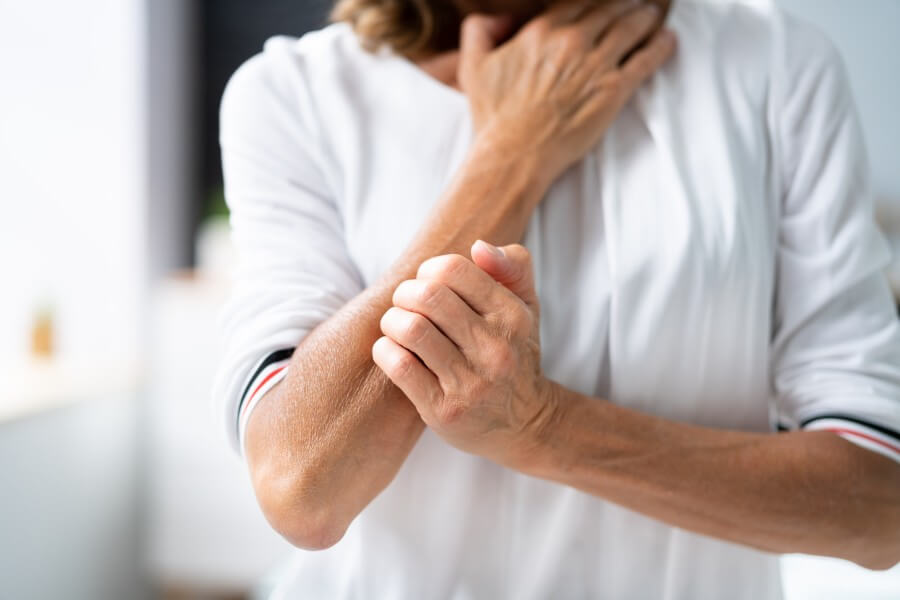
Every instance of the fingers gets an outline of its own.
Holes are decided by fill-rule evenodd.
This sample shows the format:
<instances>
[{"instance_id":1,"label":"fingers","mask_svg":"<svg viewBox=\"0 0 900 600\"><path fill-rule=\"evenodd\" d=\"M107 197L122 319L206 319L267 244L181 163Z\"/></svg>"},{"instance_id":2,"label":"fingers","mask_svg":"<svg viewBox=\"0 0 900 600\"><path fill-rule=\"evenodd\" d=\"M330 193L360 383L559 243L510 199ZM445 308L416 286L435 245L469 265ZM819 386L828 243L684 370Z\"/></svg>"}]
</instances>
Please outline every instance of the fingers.
<instances>
[{"instance_id":1,"label":"fingers","mask_svg":"<svg viewBox=\"0 0 900 600\"><path fill-rule=\"evenodd\" d=\"M463 21L460 33L460 55L459 59L460 79L464 78L466 73L481 61L509 31L513 22L512 18L507 15L496 16L477 13L471 13Z\"/></svg>"},{"instance_id":2,"label":"fingers","mask_svg":"<svg viewBox=\"0 0 900 600\"><path fill-rule=\"evenodd\" d=\"M541 26L558 27L576 21L583 15L594 8L595 4L582 0L566 0L553 3L546 11L533 19L532 22ZM629 0L615 3L633 3L637 0Z\"/></svg>"},{"instance_id":3,"label":"fingers","mask_svg":"<svg viewBox=\"0 0 900 600\"><path fill-rule=\"evenodd\" d=\"M599 6L591 5L592 9L584 14L575 25L581 30L590 45L594 45L609 29L614 23L626 14L636 9L640 4L635 0L625 0L616 2L604 3Z\"/></svg>"},{"instance_id":4,"label":"fingers","mask_svg":"<svg viewBox=\"0 0 900 600\"><path fill-rule=\"evenodd\" d=\"M494 279L471 261L458 254L451 254L431 258L422 263L418 270L417 279L433 280L446 286L462 299L477 313L483 316L503 312L509 305L511 300L518 300L513 293L496 283Z\"/></svg>"},{"instance_id":5,"label":"fingers","mask_svg":"<svg viewBox=\"0 0 900 600\"><path fill-rule=\"evenodd\" d=\"M381 337L373 344L372 351L373 361L386 375L413 403L433 402L442 397L442 392L437 379L411 352L387 337ZM422 409L417 405L417 409Z\"/></svg>"},{"instance_id":6,"label":"fingers","mask_svg":"<svg viewBox=\"0 0 900 600\"><path fill-rule=\"evenodd\" d=\"M626 81L626 87L632 89L636 88L651 75L657 71L673 54L677 45L677 38L672 31L663 29L653 36L645 46L634 53L626 62L621 69L623 77Z\"/></svg>"},{"instance_id":7,"label":"fingers","mask_svg":"<svg viewBox=\"0 0 900 600\"><path fill-rule=\"evenodd\" d=\"M627 13L612 25L600 40L594 53L598 56L603 70L610 70L618 67L624 58L641 43L648 38L659 25L661 17L660 9L654 5L645 5L640 8Z\"/></svg>"},{"instance_id":8,"label":"fingers","mask_svg":"<svg viewBox=\"0 0 900 600\"><path fill-rule=\"evenodd\" d=\"M471 307L445 285L432 280L416 279L401 282L394 292L392 301L395 306L424 315L435 325L460 349L470 348L476 345L475 331L481 318Z\"/></svg>"},{"instance_id":9,"label":"fingers","mask_svg":"<svg viewBox=\"0 0 900 600\"><path fill-rule=\"evenodd\" d=\"M434 373L440 381L447 383L455 383L456 375L465 364L465 360L459 350L444 334L440 332L430 320L421 314L392 306L383 316L380 323L382 333L419 357L428 369Z\"/></svg>"},{"instance_id":10,"label":"fingers","mask_svg":"<svg viewBox=\"0 0 900 600\"><path fill-rule=\"evenodd\" d=\"M471 251L473 261L496 281L503 285L527 304L535 312L538 308L539 304L535 287L531 255L525 247L519 244L513 244L498 248L479 239L473 245Z\"/></svg>"}]
</instances>

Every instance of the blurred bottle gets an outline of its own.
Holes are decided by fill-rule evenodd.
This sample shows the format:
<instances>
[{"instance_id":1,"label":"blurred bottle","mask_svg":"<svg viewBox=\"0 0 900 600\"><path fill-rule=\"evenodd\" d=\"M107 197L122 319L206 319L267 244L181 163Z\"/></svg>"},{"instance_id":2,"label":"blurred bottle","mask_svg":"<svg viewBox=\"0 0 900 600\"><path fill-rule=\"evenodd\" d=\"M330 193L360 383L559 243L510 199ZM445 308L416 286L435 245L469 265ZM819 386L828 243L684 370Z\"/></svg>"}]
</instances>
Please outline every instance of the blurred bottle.
<instances>
[{"instance_id":1,"label":"blurred bottle","mask_svg":"<svg viewBox=\"0 0 900 600\"><path fill-rule=\"evenodd\" d=\"M37 309L34 314L31 331L31 357L43 359L51 358L54 350L54 312L52 306L45 304Z\"/></svg>"}]
</instances>

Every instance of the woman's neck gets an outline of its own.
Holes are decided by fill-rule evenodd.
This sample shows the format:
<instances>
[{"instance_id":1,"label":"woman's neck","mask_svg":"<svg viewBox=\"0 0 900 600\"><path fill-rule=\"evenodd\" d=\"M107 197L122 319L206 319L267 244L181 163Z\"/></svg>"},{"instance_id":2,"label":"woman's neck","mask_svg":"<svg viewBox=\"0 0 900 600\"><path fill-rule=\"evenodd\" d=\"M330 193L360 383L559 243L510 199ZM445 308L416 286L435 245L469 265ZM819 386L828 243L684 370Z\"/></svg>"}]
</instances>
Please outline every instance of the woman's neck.
<instances>
[{"instance_id":1,"label":"woman's neck","mask_svg":"<svg viewBox=\"0 0 900 600\"><path fill-rule=\"evenodd\" d=\"M427 74L440 82L453 88L459 89L457 78L458 50L454 50L420 57L413 57L409 59ZM648 3L656 4L663 10L664 14L668 14L674 0L643 0ZM594 0L601 4L609 0ZM463 11L465 15L464 7L459 7ZM524 16L522 20L527 20Z\"/></svg>"},{"instance_id":2,"label":"woman's neck","mask_svg":"<svg viewBox=\"0 0 900 600\"><path fill-rule=\"evenodd\" d=\"M458 51L454 50L418 59L413 59L413 63L421 69L428 75L448 86L460 90L457 79Z\"/></svg>"}]
</instances>

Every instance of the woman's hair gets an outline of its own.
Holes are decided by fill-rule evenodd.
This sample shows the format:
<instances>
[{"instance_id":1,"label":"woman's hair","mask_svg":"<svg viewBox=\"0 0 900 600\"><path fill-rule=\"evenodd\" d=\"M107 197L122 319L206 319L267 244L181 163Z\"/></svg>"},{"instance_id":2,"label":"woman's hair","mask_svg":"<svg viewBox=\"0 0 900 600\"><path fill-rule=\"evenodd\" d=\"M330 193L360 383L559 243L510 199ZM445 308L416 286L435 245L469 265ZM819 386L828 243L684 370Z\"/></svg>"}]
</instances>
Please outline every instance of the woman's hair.
<instances>
[{"instance_id":1,"label":"woman's hair","mask_svg":"<svg viewBox=\"0 0 900 600\"><path fill-rule=\"evenodd\" d=\"M346 22L351 25L364 48L372 52L383 46L387 46L395 52L411 57L426 55L452 49L458 46L461 17L452 0L337 0L330 14L331 22Z\"/></svg>"}]
</instances>

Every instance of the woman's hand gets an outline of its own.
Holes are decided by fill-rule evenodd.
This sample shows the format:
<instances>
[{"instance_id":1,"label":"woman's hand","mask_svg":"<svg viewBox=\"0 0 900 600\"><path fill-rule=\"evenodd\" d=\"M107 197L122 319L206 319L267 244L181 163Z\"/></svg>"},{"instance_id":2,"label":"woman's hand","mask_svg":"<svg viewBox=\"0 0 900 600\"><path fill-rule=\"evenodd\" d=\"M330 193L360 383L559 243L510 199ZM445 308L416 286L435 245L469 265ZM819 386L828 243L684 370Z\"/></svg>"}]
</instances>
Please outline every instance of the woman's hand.
<instances>
[{"instance_id":1,"label":"woman's hand","mask_svg":"<svg viewBox=\"0 0 900 600\"><path fill-rule=\"evenodd\" d=\"M496 151L510 154L533 153L538 155L547 180L552 181L597 143L634 91L670 57L675 47L675 35L669 30L658 30L663 15L658 7L633 0L600 3L577 0L555 5L523 26L510 40L495 48L495 42L511 24L479 13L467 16L462 26L458 75L459 84L469 99L477 137L489 139Z\"/></svg>"},{"instance_id":2,"label":"woman's hand","mask_svg":"<svg viewBox=\"0 0 900 600\"><path fill-rule=\"evenodd\" d=\"M393 305L380 321L383 334L372 347L374 361L414 404L424 422L451 445L511 467L522 462L539 442L542 431L555 412L548 381L542 376L540 365L539 312L529 253L522 245L514 244L500 249L480 241L472 246L472 262L458 254L443 255L427 260L419 268L416 279L404 281L394 290Z\"/></svg>"}]
</instances>

